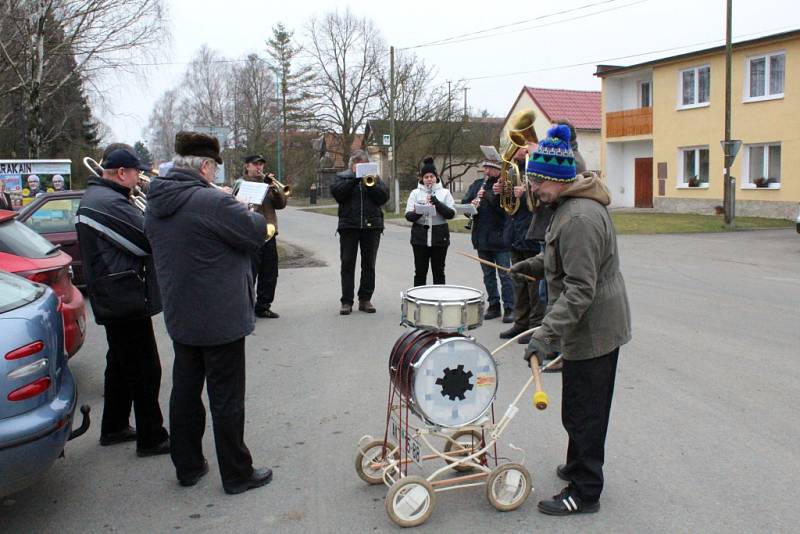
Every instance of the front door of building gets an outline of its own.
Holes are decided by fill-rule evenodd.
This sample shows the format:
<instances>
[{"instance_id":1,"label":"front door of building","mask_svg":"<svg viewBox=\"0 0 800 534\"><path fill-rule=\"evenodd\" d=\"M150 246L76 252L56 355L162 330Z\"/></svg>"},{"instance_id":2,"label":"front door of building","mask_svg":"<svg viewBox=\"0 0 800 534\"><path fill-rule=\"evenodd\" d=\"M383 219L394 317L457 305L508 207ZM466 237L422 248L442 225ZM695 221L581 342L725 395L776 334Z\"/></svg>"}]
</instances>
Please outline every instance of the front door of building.
<instances>
[{"instance_id":1,"label":"front door of building","mask_svg":"<svg viewBox=\"0 0 800 534\"><path fill-rule=\"evenodd\" d=\"M653 158L637 158L634 160L635 168L635 207L640 208L653 208Z\"/></svg>"}]
</instances>

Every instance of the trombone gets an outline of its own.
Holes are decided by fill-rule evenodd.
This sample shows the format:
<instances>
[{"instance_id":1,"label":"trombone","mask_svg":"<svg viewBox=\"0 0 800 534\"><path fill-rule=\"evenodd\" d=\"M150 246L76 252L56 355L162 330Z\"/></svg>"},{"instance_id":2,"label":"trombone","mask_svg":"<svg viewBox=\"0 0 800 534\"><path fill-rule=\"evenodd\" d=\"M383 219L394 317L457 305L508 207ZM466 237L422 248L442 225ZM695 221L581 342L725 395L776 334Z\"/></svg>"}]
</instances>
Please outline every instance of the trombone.
<instances>
[{"instance_id":1,"label":"trombone","mask_svg":"<svg viewBox=\"0 0 800 534\"><path fill-rule=\"evenodd\" d=\"M133 205L143 213L147 206L147 197L145 193L138 184L132 188L130 198ZM101 177L104 170L100 163L90 157L84 157L83 162L84 166L96 177ZM139 172L139 180L149 185L150 183L150 178L145 175L144 172Z\"/></svg>"}]
</instances>

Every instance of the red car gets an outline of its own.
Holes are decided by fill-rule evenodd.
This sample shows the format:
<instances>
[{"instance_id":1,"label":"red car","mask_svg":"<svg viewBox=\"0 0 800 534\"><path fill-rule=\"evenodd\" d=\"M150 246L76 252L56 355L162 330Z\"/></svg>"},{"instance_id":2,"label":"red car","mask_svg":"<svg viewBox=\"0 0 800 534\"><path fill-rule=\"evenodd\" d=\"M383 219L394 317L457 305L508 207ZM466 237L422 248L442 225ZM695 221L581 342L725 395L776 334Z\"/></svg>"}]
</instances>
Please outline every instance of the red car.
<instances>
[{"instance_id":1,"label":"red car","mask_svg":"<svg viewBox=\"0 0 800 534\"><path fill-rule=\"evenodd\" d=\"M61 245L61 250L72 256L73 284L80 288L85 286L85 280L83 274L82 257L78 242L75 224L76 213L81 201L84 191L64 190L41 195L19 210L17 219L55 245Z\"/></svg>"},{"instance_id":2,"label":"red car","mask_svg":"<svg viewBox=\"0 0 800 534\"><path fill-rule=\"evenodd\" d=\"M86 324L86 304L83 296L71 281L72 273L70 265L72 258L60 249L60 245L54 245L28 227L16 220L16 212L0 209L0 269L26 277L30 280L50 286L59 298L59 307L63 319L65 338L65 349L71 358L84 344Z\"/></svg>"}]
</instances>

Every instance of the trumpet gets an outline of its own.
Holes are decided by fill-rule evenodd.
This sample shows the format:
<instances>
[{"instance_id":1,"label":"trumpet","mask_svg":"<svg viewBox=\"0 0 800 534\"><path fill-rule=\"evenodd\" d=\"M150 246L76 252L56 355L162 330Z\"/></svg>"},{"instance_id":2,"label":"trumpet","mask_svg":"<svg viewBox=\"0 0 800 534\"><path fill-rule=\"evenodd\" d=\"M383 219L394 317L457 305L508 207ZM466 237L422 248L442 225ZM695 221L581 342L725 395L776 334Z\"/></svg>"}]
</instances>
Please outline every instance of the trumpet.
<instances>
[{"instance_id":1,"label":"trumpet","mask_svg":"<svg viewBox=\"0 0 800 534\"><path fill-rule=\"evenodd\" d=\"M292 192L291 186L283 184L276 179L273 174L267 175L264 173L258 173L265 182L268 177L271 181L270 185L274 185L277 188L282 191L285 196L290 196Z\"/></svg>"},{"instance_id":2,"label":"trumpet","mask_svg":"<svg viewBox=\"0 0 800 534\"><path fill-rule=\"evenodd\" d=\"M377 177L372 175L368 175L361 178L362 182L365 187L372 187L376 184L377 180Z\"/></svg>"},{"instance_id":3,"label":"trumpet","mask_svg":"<svg viewBox=\"0 0 800 534\"><path fill-rule=\"evenodd\" d=\"M143 213L147 206L147 198L145 193L138 184L132 188L130 199L133 205ZM84 166L96 177L102 177L104 170L100 163L90 157L84 157L83 162ZM151 179L141 172L139 174L139 180L149 185Z\"/></svg>"}]
</instances>

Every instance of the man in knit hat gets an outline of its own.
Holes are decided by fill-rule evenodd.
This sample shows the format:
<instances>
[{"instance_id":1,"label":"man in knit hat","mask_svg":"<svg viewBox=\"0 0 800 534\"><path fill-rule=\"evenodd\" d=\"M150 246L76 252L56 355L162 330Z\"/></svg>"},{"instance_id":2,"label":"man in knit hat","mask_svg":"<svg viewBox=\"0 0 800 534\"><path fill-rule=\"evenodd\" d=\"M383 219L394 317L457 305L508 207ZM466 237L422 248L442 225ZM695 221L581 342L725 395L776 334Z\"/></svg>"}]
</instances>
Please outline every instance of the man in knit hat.
<instances>
[{"instance_id":1,"label":"man in knit hat","mask_svg":"<svg viewBox=\"0 0 800 534\"><path fill-rule=\"evenodd\" d=\"M513 265L512 272L546 279L548 286L548 305L542 324L533 334L524 356L529 365L536 365L560 352L564 360L562 395L562 422L569 436L566 463L558 466L556 475L570 483L560 493L538 504L540 512L555 515L597 512L603 484L604 447L610 412L619 348L631 339L630 312L624 281L620 271L615 229L606 207L610 204L610 193L595 174L587 173L577 177L568 125L557 125L550 130L529 161L527 172L528 178L539 184L538 193L543 202L557 204L545 240L545 252Z\"/></svg>"}]
</instances>

